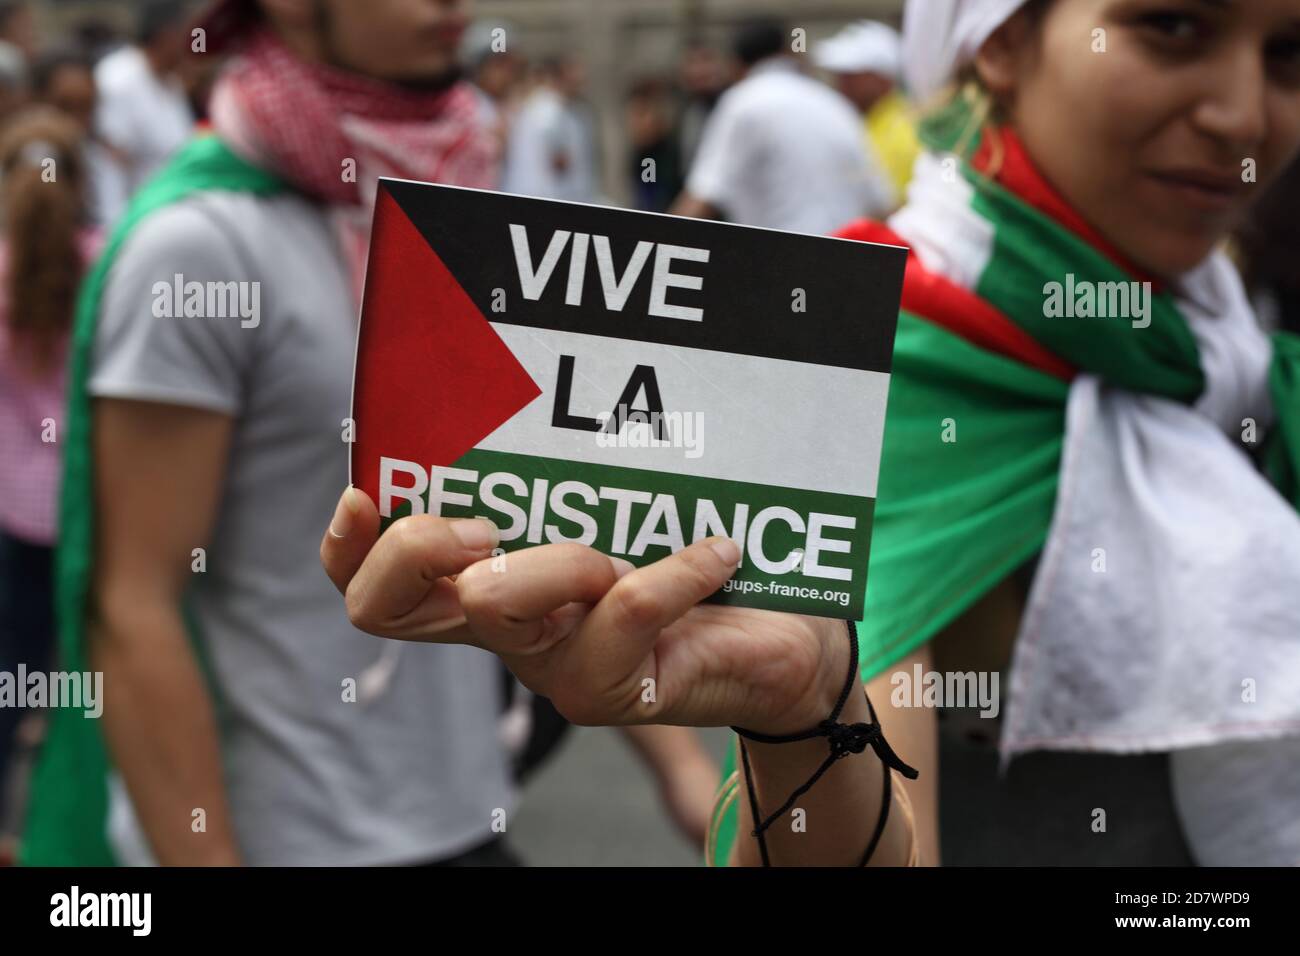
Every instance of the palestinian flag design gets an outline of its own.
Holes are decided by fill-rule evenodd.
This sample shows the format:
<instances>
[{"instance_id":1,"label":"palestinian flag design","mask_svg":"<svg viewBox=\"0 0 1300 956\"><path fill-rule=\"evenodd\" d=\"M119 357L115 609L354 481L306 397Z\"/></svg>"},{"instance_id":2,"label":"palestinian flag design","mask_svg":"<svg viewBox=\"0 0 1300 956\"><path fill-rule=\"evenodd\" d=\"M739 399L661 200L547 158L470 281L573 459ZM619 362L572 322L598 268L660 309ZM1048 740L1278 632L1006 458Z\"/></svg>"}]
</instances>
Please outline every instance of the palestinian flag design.
<instances>
[{"instance_id":1,"label":"palestinian flag design","mask_svg":"<svg viewBox=\"0 0 1300 956\"><path fill-rule=\"evenodd\" d=\"M642 566L711 534L732 536L744 554L734 581L714 601L854 619L861 617L892 352L906 253L901 248L466 189L383 179L376 208L356 361L351 479L391 521L410 513L490 517L502 530L502 550L576 540Z\"/></svg>"}]
</instances>

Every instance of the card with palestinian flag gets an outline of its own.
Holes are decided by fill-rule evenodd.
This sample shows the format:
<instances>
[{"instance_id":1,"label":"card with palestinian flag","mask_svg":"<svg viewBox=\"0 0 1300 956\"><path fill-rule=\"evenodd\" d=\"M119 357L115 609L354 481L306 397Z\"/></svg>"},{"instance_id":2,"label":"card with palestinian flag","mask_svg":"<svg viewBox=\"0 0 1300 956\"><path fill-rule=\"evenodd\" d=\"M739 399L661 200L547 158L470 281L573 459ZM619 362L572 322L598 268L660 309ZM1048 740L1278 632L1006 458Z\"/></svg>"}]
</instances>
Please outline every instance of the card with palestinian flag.
<instances>
[{"instance_id":1,"label":"card with palestinian flag","mask_svg":"<svg viewBox=\"0 0 1300 956\"><path fill-rule=\"evenodd\" d=\"M577 541L643 566L706 536L730 535L743 549L736 576L712 601L841 618L861 618L896 321L906 256L902 248L476 190L384 179L380 181L358 341L353 400L352 482L376 502L386 522L410 513L491 518L501 530L501 553L544 543Z\"/></svg>"}]
</instances>

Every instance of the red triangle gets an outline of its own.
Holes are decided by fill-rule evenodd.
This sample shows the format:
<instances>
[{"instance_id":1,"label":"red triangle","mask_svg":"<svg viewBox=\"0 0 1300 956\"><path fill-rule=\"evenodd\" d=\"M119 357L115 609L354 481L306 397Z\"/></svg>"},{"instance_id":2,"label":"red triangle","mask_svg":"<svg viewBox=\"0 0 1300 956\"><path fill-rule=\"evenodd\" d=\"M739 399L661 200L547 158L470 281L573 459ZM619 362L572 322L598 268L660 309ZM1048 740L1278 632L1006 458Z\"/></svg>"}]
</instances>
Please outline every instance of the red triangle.
<instances>
[{"instance_id":1,"label":"red triangle","mask_svg":"<svg viewBox=\"0 0 1300 956\"><path fill-rule=\"evenodd\" d=\"M352 482L377 503L380 456L448 467L542 393L539 388L393 198L381 186L376 208L362 309L353 399L355 431L352 453Z\"/></svg>"}]
</instances>

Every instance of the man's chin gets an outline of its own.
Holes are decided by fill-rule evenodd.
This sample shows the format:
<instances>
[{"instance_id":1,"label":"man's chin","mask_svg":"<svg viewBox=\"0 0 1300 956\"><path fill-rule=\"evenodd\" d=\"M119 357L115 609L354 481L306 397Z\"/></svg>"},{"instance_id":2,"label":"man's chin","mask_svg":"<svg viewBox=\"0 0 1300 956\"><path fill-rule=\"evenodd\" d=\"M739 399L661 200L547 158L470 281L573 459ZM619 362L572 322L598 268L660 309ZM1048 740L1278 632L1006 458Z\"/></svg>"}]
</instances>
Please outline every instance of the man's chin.
<instances>
[{"instance_id":1,"label":"man's chin","mask_svg":"<svg viewBox=\"0 0 1300 956\"><path fill-rule=\"evenodd\" d=\"M457 64L434 71L422 72L382 78L387 82L413 92L438 92L446 89L453 85L463 77L463 69Z\"/></svg>"}]
</instances>

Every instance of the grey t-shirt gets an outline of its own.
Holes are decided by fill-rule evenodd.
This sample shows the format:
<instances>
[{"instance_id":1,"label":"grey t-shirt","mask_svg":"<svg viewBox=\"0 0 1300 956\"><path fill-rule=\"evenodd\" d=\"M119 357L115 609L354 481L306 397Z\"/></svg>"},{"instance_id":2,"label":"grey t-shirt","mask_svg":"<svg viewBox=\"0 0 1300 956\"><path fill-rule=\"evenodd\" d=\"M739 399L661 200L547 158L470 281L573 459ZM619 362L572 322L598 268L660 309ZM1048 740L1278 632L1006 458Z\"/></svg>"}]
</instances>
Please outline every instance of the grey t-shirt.
<instances>
[{"instance_id":1,"label":"grey t-shirt","mask_svg":"<svg viewBox=\"0 0 1300 956\"><path fill-rule=\"evenodd\" d=\"M351 628L341 598L319 565L318 543L349 476L342 421L348 416L357 319L344 263L325 212L298 197L207 192L156 212L130 236L112 270L102 305L89 390L93 396L147 400L218 411L235 419L218 512L205 548L206 569L193 575L192 607L218 699L225 781L240 849L250 864L358 865L421 861L457 853L493 836L493 825L512 809L513 794L496 728L499 693L493 657L470 647L385 642ZM183 317L187 282L222 283L203 310L234 312L228 317ZM118 786L116 845L141 844ZM240 314L227 282L261 283L240 287L247 310ZM360 683L357 702L344 701L348 677Z\"/></svg>"}]
</instances>

